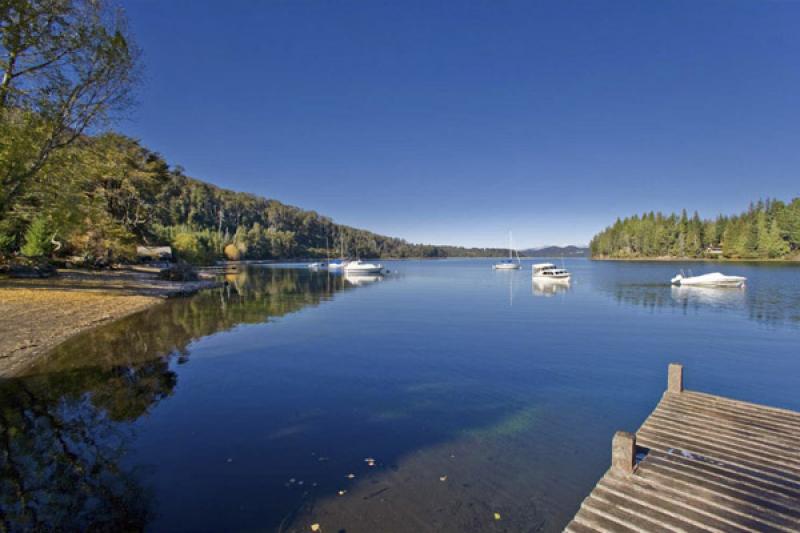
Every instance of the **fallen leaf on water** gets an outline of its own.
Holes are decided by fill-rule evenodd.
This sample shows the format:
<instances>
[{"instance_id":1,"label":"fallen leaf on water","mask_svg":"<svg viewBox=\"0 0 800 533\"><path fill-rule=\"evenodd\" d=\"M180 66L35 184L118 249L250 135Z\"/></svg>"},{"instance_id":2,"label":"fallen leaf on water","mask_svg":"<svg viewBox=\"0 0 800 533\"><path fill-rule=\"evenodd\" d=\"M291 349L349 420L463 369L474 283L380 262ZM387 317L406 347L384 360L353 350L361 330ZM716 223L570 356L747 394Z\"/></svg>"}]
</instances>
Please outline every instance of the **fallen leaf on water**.
<instances>
[{"instance_id":1,"label":"fallen leaf on water","mask_svg":"<svg viewBox=\"0 0 800 533\"><path fill-rule=\"evenodd\" d=\"M494 519L499 521L500 519L501 521L501 517L500 513L496 512L494 514Z\"/></svg>"}]
</instances>

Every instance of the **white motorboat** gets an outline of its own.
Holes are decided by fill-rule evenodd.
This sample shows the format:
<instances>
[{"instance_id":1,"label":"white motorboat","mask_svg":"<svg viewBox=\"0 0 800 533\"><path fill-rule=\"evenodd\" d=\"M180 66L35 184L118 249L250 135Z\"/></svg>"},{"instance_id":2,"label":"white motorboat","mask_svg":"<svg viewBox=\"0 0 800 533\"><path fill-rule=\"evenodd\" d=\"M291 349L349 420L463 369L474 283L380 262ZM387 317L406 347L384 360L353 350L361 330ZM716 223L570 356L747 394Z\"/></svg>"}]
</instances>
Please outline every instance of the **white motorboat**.
<instances>
[{"instance_id":1,"label":"white motorboat","mask_svg":"<svg viewBox=\"0 0 800 533\"><path fill-rule=\"evenodd\" d=\"M570 280L571 274L564 268L558 268L555 264L549 263L532 264L532 278L539 280Z\"/></svg>"},{"instance_id":2,"label":"white motorboat","mask_svg":"<svg viewBox=\"0 0 800 533\"><path fill-rule=\"evenodd\" d=\"M308 264L308 268L312 270L323 270L328 268L328 264L324 262L315 262Z\"/></svg>"},{"instance_id":3,"label":"white motorboat","mask_svg":"<svg viewBox=\"0 0 800 533\"><path fill-rule=\"evenodd\" d=\"M493 269L498 270L517 270L521 268L521 264L518 253L516 257L516 262L514 262L514 252L512 245L512 235L509 231L509 259L507 260L493 265Z\"/></svg>"},{"instance_id":4,"label":"white motorboat","mask_svg":"<svg viewBox=\"0 0 800 533\"><path fill-rule=\"evenodd\" d=\"M383 265L378 263L367 263L360 260L356 260L348 263L343 267L345 274L380 274L383 270Z\"/></svg>"},{"instance_id":5,"label":"white motorboat","mask_svg":"<svg viewBox=\"0 0 800 533\"><path fill-rule=\"evenodd\" d=\"M695 276L684 276L682 272L670 280L673 285L686 286L726 287L738 288L744 286L747 278L740 276L730 276L717 272Z\"/></svg>"}]
</instances>

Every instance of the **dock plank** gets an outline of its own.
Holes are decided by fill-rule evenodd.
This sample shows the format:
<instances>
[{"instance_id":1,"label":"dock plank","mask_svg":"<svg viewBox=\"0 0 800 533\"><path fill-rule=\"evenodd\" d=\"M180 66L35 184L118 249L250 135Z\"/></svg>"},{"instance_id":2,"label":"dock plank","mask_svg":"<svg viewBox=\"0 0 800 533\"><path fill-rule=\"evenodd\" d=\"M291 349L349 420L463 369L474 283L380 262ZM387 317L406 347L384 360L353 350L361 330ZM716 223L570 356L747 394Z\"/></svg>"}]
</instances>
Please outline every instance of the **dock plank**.
<instances>
[{"instance_id":1,"label":"dock plank","mask_svg":"<svg viewBox=\"0 0 800 533\"><path fill-rule=\"evenodd\" d=\"M632 454L633 447L617 446L615 441L613 465L599 481L565 530L580 533L607 531L637 531L800 532L800 413L683 389L682 368L677 365L677 380L673 382L675 368L671 368L669 389L633 437L635 451L645 456L635 466L633 456L620 458L620 454Z\"/></svg>"}]
</instances>

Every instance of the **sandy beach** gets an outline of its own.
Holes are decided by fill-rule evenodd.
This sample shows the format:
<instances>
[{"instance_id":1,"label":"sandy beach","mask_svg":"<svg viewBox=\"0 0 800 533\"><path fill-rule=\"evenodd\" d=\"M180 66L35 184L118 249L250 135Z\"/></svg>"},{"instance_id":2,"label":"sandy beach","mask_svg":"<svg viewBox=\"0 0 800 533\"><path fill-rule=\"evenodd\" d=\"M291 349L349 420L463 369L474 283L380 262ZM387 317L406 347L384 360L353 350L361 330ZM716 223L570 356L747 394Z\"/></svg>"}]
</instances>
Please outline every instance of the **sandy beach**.
<instances>
[{"instance_id":1,"label":"sandy beach","mask_svg":"<svg viewBox=\"0 0 800 533\"><path fill-rule=\"evenodd\" d=\"M141 311L170 297L185 295L213 286L217 283L209 279L192 282L173 282L159 279L153 271L128 269L124 270L100 271L60 270L58 276L46 279L0 279L0 377L16 376L40 356L66 339L95 327Z\"/></svg>"}]
</instances>

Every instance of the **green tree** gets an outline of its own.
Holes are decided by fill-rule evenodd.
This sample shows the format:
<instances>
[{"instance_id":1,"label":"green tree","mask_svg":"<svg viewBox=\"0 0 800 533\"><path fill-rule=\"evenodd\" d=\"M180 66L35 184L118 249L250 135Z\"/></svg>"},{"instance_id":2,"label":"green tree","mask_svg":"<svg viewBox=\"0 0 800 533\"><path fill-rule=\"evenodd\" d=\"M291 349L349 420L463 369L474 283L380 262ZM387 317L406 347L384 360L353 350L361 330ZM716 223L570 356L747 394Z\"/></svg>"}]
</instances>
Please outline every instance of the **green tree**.
<instances>
[{"instance_id":1,"label":"green tree","mask_svg":"<svg viewBox=\"0 0 800 533\"><path fill-rule=\"evenodd\" d=\"M21 251L24 256L29 257L44 257L50 255L54 247L53 240L55 236L47 219L43 217L37 217L30 225L25 234L25 241Z\"/></svg>"},{"instance_id":2,"label":"green tree","mask_svg":"<svg viewBox=\"0 0 800 533\"><path fill-rule=\"evenodd\" d=\"M90 126L101 123L131 104L130 89L135 79L138 53L126 30L126 23L121 11L112 9L104 0L7 0L0 3L0 132L3 140L0 144L0 218L4 217L53 154L80 138Z\"/></svg>"}]
</instances>

